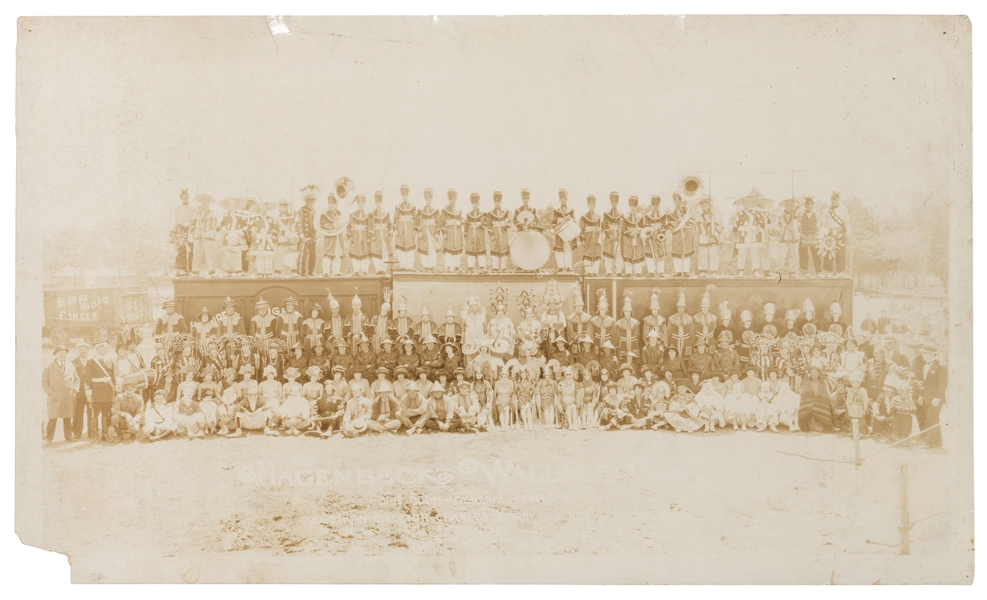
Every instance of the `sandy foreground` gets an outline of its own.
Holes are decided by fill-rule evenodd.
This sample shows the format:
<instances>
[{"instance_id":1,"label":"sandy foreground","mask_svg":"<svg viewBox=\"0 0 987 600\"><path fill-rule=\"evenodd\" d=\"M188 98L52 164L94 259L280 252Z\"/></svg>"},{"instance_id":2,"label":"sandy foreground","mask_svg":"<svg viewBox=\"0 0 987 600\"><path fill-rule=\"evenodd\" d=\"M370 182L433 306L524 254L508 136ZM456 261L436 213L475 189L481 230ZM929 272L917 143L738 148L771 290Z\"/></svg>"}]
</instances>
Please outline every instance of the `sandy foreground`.
<instances>
[{"instance_id":1,"label":"sandy foreground","mask_svg":"<svg viewBox=\"0 0 987 600\"><path fill-rule=\"evenodd\" d=\"M972 517L951 509L950 454L903 448L889 449L855 468L851 440L845 435L733 432L683 434L647 431L543 431L478 434L381 435L350 439L248 437L104 445L56 443L43 452L45 545L70 555L75 582L158 581L162 582L549 581L889 583L904 581L962 581L961 571L972 574L973 541L959 532L972 531ZM909 464L911 519L919 522L912 531L911 557L899 556L899 464ZM865 457L885 446L867 438L862 443ZM807 459L778 452L847 461L851 464ZM955 556L951 570L939 559Z\"/></svg>"}]
</instances>

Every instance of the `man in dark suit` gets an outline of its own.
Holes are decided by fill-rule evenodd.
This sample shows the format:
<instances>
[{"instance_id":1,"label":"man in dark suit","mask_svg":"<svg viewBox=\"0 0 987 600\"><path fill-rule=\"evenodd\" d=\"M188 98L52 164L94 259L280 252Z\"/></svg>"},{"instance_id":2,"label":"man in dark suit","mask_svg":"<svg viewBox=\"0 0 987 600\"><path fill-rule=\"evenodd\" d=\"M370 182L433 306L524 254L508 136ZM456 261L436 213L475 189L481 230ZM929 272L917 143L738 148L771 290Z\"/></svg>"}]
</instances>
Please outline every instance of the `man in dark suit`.
<instances>
[{"instance_id":1,"label":"man in dark suit","mask_svg":"<svg viewBox=\"0 0 987 600\"><path fill-rule=\"evenodd\" d=\"M935 426L940 423L939 415L945 403L945 396L947 381L947 371L940 363L938 357L938 348L933 344L926 343L922 346L920 356L916 357L913 363L913 371L915 375L921 382L921 387L916 404L918 409L917 415L920 428L924 430ZM926 433L926 448L942 447L941 427L936 427Z\"/></svg>"},{"instance_id":2,"label":"man in dark suit","mask_svg":"<svg viewBox=\"0 0 987 600\"><path fill-rule=\"evenodd\" d=\"M90 412L87 400L87 391L89 388L89 383L87 379L89 358L90 345L84 341L77 344L76 349L78 356L71 361L80 379L80 386L76 396L76 400L72 422L72 432L75 438L81 439L83 432L83 426L86 420L86 414ZM89 419L91 422L91 413Z\"/></svg>"},{"instance_id":3,"label":"man in dark suit","mask_svg":"<svg viewBox=\"0 0 987 600\"><path fill-rule=\"evenodd\" d=\"M94 344L98 355L88 362L86 374L84 378L88 383L87 400L91 405L89 429L89 437L96 441L109 441L108 432L110 427L111 407L115 395L114 391L116 386L115 361L109 350L108 340L103 339ZM100 436L100 416L102 416L102 433Z\"/></svg>"}]
</instances>

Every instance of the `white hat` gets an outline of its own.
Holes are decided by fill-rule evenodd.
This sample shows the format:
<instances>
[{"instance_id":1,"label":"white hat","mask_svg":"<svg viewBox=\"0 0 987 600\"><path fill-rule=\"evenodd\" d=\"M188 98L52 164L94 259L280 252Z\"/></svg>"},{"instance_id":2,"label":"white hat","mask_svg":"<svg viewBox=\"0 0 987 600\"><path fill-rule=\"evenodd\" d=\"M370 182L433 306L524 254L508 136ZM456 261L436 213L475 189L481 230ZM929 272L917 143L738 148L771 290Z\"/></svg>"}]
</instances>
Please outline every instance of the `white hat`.
<instances>
[{"instance_id":1,"label":"white hat","mask_svg":"<svg viewBox=\"0 0 987 600\"><path fill-rule=\"evenodd\" d=\"M748 310L743 310L740 318L741 322L746 321L752 321L752 315L750 311Z\"/></svg>"},{"instance_id":2,"label":"white hat","mask_svg":"<svg viewBox=\"0 0 987 600\"><path fill-rule=\"evenodd\" d=\"M444 387L437 381L432 384L432 385L429 390L429 393L433 393L438 392L444 393L445 391Z\"/></svg>"},{"instance_id":3,"label":"white hat","mask_svg":"<svg viewBox=\"0 0 987 600\"><path fill-rule=\"evenodd\" d=\"M764 305L764 311L765 315L769 314L774 315L776 310L774 304L769 302Z\"/></svg>"},{"instance_id":4,"label":"white hat","mask_svg":"<svg viewBox=\"0 0 987 600\"><path fill-rule=\"evenodd\" d=\"M732 319L732 311L728 307L729 301L724 301L719 304L720 310L720 319Z\"/></svg>"},{"instance_id":5,"label":"white hat","mask_svg":"<svg viewBox=\"0 0 987 600\"><path fill-rule=\"evenodd\" d=\"M834 301L830 306L830 312L835 315L840 315L842 314L842 310L841 305L837 302Z\"/></svg>"}]
</instances>

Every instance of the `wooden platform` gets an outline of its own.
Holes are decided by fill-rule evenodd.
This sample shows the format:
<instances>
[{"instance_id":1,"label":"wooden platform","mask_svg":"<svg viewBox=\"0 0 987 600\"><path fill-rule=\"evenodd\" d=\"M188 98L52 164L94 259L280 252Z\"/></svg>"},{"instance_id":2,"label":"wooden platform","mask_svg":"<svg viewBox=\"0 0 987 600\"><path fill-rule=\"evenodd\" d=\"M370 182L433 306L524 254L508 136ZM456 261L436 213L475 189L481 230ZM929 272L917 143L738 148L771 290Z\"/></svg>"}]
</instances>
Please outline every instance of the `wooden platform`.
<instances>
[{"instance_id":1,"label":"wooden platform","mask_svg":"<svg viewBox=\"0 0 987 600\"><path fill-rule=\"evenodd\" d=\"M786 309L801 308L806 297L812 300L820 317L825 315L831 302L841 301L845 320L852 322L853 278L829 278L677 277L585 277L572 273L443 273L397 272L389 276L346 277L205 278L191 277L174 279L175 296L180 312L189 320L195 320L204 306L214 315L221 310L227 296L238 302L238 311L248 319L254 314L254 305L260 297L279 308L290 295L299 302L299 310L305 313L316 303L328 311L328 290L340 302L343 314L349 314L353 296L358 294L363 302L363 313L369 316L377 313L385 292L393 291L392 306L404 299L414 320L420 319L422 307L427 305L435 321L440 321L450 307L458 315L467 297L478 296L490 313L491 294L499 283L510 292L508 315L519 320L518 294L523 290L534 293L539 300L538 313L545 309L542 300L550 282L557 282L564 299L564 312L572 313L574 293L577 287L583 296L586 312L597 313L597 290L606 290L612 314L619 315L624 291L631 292L635 318L648 313L652 289L658 288L662 314L666 316L674 311L679 289L686 293L688 313L697 313L706 286L716 286L711 293L713 312L717 312L719 303L727 300L737 319L741 310L772 301L781 320Z\"/></svg>"}]
</instances>

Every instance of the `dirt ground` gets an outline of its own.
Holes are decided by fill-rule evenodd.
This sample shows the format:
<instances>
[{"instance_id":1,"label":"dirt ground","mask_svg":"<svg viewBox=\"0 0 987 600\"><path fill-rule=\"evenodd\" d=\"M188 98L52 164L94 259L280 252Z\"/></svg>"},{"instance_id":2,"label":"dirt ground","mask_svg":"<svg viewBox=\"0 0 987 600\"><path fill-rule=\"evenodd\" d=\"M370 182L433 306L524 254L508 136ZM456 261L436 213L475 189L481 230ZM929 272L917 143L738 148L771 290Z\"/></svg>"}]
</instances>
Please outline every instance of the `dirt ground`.
<instances>
[{"instance_id":1,"label":"dirt ground","mask_svg":"<svg viewBox=\"0 0 987 600\"><path fill-rule=\"evenodd\" d=\"M230 571L230 565L249 559L262 565L287 565L296 559L377 557L416 561L458 557L518 558L653 557L675 579L674 556L797 557L821 563L886 558L888 580L908 577L899 559L899 463L909 465L911 519L924 519L912 529L912 556L972 555L972 543L955 546L964 516L951 511L950 458L947 452L893 447L855 468L852 443L846 435L720 431L713 434L640 431L546 431L475 434L432 434L413 437L385 434L354 439L281 438L253 435L238 439L172 440L114 445L56 444L43 454L47 546L72 555L74 581L134 580L135 572L157 580L280 580L280 570L261 575ZM357 580L361 577L325 573L305 580ZM862 440L864 456L885 447L873 439ZM800 580L798 572L765 580ZM379 580L407 580L407 575L391 573ZM846 462L828 462L779 453Z\"/></svg>"}]
</instances>

